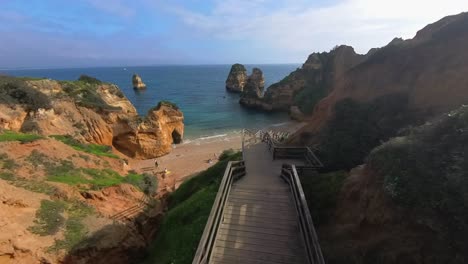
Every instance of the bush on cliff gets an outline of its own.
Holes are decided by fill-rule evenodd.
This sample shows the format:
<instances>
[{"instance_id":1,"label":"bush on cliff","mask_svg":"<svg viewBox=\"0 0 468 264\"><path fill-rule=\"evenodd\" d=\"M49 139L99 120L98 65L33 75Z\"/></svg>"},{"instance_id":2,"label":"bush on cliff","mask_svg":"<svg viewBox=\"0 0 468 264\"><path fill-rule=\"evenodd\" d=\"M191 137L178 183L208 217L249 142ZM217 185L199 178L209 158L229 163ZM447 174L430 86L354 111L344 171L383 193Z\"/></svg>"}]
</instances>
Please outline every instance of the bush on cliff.
<instances>
[{"instance_id":1,"label":"bush on cliff","mask_svg":"<svg viewBox=\"0 0 468 264\"><path fill-rule=\"evenodd\" d=\"M449 246L461 252L465 251L468 244L468 160L466 156L468 152L468 107L463 107L458 110L420 127L408 131L406 136L395 138L375 149L368 158L368 165L382 177L384 191L397 204L412 211L411 215L416 218L416 222L437 233L444 239L451 241Z\"/></svg>"},{"instance_id":2,"label":"bush on cliff","mask_svg":"<svg viewBox=\"0 0 468 264\"><path fill-rule=\"evenodd\" d=\"M97 90L99 84L91 80L86 78L84 82L83 80L77 81L62 81L60 82L62 86L65 93L69 96L73 98L76 103L84 107L91 108L96 110L107 111L116 111L121 110L121 108L112 106L106 103L98 93ZM117 92L122 93L117 89L112 92Z\"/></svg>"},{"instance_id":3,"label":"bush on cliff","mask_svg":"<svg viewBox=\"0 0 468 264\"><path fill-rule=\"evenodd\" d=\"M80 81L85 82L90 84L94 84L98 85L103 83L103 82L96 78L86 75L80 75L80 78L79 76L78 81Z\"/></svg>"},{"instance_id":4,"label":"bush on cliff","mask_svg":"<svg viewBox=\"0 0 468 264\"><path fill-rule=\"evenodd\" d=\"M235 153L224 159L197 176L190 179L185 182L173 193L169 196L169 210L164 218L159 230L156 238L149 247L148 257L144 263L161 264L168 264L172 263L185 264L191 263L207 221L223 175L227 164L231 160L237 160L241 159L241 153Z\"/></svg>"},{"instance_id":5,"label":"bush on cliff","mask_svg":"<svg viewBox=\"0 0 468 264\"><path fill-rule=\"evenodd\" d=\"M37 90L31 87L24 81L18 78L1 76L0 79L0 104L14 105L19 104L24 106L27 111L36 111L39 109L51 109L52 105L50 100L48 96Z\"/></svg>"},{"instance_id":6,"label":"bush on cliff","mask_svg":"<svg viewBox=\"0 0 468 264\"><path fill-rule=\"evenodd\" d=\"M360 103L351 99L345 99L337 103L335 107L335 114L322 134L322 138L320 148L319 155L328 170L350 169L363 163L365 157L369 154L372 149L391 137L396 135L399 130L414 120L407 109L408 97L404 94L392 94L380 97L368 103Z\"/></svg>"}]
</instances>

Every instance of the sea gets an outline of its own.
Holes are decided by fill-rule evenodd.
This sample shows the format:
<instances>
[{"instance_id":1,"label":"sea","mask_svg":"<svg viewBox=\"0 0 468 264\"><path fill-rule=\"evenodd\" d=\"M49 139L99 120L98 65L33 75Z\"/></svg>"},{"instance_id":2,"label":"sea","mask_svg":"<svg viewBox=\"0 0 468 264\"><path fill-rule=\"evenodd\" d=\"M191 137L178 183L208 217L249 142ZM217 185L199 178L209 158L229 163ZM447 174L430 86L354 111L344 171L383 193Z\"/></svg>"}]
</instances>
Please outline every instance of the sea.
<instances>
[{"instance_id":1,"label":"sea","mask_svg":"<svg viewBox=\"0 0 468 264\"><path fill-rule=\"evenodd\" d=\"M16 76L47 78L58 80L77 80L81 74L85 74L117 85L134 105L140 115L146 115L148 110L162 100L166 100L176 103L184 114L185 132L184 138L187 140L201 138L215 137L238 132L244 128L255 129L273 125L279 125L289 121L287 113L266 113L244 108L238 103L240 95L227 92L225 88L225 82L230 70L231 65L175 65L173 66L109 67L89 68L49 69L29 69L1 70L0 73ZM265 79L265 87L279 81L300 66L299 64L269 64L267 65L245 65L249 75L254 67L258 67L263 71ZM139 74L146 85L148 89L135 91L132 86L132 77L134 73Z\"/></svg>"}]
</instances>

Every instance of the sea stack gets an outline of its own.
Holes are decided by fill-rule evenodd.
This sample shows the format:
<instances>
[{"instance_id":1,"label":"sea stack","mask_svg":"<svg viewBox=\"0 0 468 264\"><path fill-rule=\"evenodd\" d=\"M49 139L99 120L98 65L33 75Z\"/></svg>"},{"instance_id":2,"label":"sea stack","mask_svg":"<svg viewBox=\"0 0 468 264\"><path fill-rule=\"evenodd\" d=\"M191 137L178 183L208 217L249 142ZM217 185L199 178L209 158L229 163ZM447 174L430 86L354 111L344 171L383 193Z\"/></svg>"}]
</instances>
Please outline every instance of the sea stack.
<instances>
[{"instance_id":1,"label":"sea stack","mask_svg":"<svg viewBox=\"0 0 468 264\"><path fill-rule=\"evenodd\" d=\"M234 92L241 93L243 90L247 80L247 72L245 67L241 64L235 63L237 64L232 65L230 72L226 81L226 89L231 92Z\"/></svg>"},{"instance_id":2,"label":"sea stack","mask_svg":"<svg viewBox=\"0 0 468 264\"><path fill-rule=\"evenodd\" d=\"M133 88L136 89L144 89L146 88L146 84L142 81L141 77L137 74L134 74L132 78Z\"/></svg>"},{"instance_id":3,"label":"sea stack","mask_svg":"<svg viewBox=\"0 0 468 264\"><path fill-rule=\"evenodd\" d=\"M254 68L252 74L248 77L242 93L241 95L240 104L244 104L252 100L257 100L263 97L263 93L265 82L264 78L263 73L260 69L256 68Z\"/></svg>"}]
</instances>

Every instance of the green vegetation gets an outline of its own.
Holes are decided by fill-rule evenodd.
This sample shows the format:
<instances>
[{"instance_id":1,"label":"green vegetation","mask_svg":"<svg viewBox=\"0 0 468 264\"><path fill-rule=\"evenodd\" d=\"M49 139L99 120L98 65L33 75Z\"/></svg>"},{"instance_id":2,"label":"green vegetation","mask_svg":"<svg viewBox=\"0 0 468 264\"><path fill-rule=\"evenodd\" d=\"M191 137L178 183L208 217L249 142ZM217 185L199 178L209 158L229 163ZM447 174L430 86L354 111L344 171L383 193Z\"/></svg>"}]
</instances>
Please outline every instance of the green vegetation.
<instances>
[{"instance_id":1,"label":"green vegetation","mask_svg":"<svg viewBox=\"0 0 468 264\"><path fill-rule=\"evenodd\" d=\"M312 175L301 175L300 179L313 220L316 227L328 223L336 206L338 196L346 176L346 172L342 171Z\"/></svg>"},{"instance_id":2,"label":"green vegetation","mask_svg":"<svg viewBox=\"0 0 468 264\"><path fill-rule=\"evenodd\" d=\"M34 134L28 134L17 132L7 130L3 130L5 131L0 132L0 142L11 141L19 141L22 143L27 143L35 141L43 138L42 136Z\"/></svg>"},{"instance_id":3,"label":"green vegetation","mask_svg":"<svg viewBox=\"0 0 468 264\"><path fill-rule=\"evenodd\" d=\"M350 99L345 99L337 103L335 107L335 115L329 123L327 128L323 131L319 155L328 170L332 171L344 169L350 169L364 162L364 158L369 154L371 150L385 140L397 134L399 130L415 119L408 113L407 106L408 99L406 95L400 94L393 94L380 97L369 103L359 103Z\"/></svg>"},{"instance_id":4,"label":"green vegetation","mask_svg":"<svg viewBox=\"0 0 468 264\"><path fill-rule=\"evenodd\" d=\"M156 193L158 185L157 178L151 175L146 174L142 174L130 173L124 178L124 182L127 183L131 184L137 187L147 195L152 196Z\"/></svg>"},{"instance_id":5,"label":"green vegetation","mask_svg":"<svg viewBox=\"0 0 468 264\"><path fill-rule=\"evenodd\" d=\"M399 205L412 211L413 216L419 224L426 225L430 229L435 230L443 237L451 242L451 246L461 251L465 250L468 243L468 201L467 197L468 189L468 160L465 156L468 152L468 110L465 106L461 109L425 125L408 131L406 136L395 138L375 149L368 158L368 165L381 176L385 193Z\"/></svg>"},{"instance_id":6,"label":"green vegetation","mask_svg":"<svg viewBox=\"0 0 468 264\"><path fill-rule=\"evenodd\" d=\"M6 153L2 153L1 155L0 153L0 168L7 170L12 170L18 167L19 166L14 160L9 158L9 157Z\"/></svg>"},{"instance_id":7,"label":"green vegetation","mask_svg":"<svg viewBox=\"0 0 468 264\"><path fill-rule=\"evenodd\" d=\"M86 228L82 222L84 218L94 213L94 209L87 205L78 201L71 201L66 204L67 221L65 222L64 239L55 241L55 245L50 248L51 251L55 251L63 249L69 251L84 240L88 232L87 232Z\"/></svg>"},{"instance_id":8,"label":"green vegetation","mask_svg":"<svg viewBox=\"0 0 468 264\"><path fill-rule=\"evenodd\" d=\"M99 156L102 156L114 158L119 158L118 156L112 153L112 147L103 145L92 144L88 144L82 143L78 141L70 136L66 135L54 135L53 138L62 142L72 147L76 150L85 152Z\"/></svg>"},{"instance_id":9,"label":"green vegetation","mask_svg":"<svg viewBox=\"0 0 468 264\"><path fill-rule=\"evenodd\" d=\"M179 108L175 103L168 101L164 101L164 100L159 102L155 109L158 110L163 106L170 107L176 110L180 109Z\"/></svg>"},{"instance_id":10,"label":"green vegetation","mask_svg":"<svg viewBox=\"0 0 468 264\"><path fill-rule=\"evenodd\" d=\"M64 202L53 200L54 201L45 200L41 200L41 207L37 210L36 215L35 225L29 228L30 231L34 233L42 236L53 235L57 233L65 221L65 219L62 214L63 214L65 207Z\"/></svg>"},{"instance_id":11,"label":"green vegetation","mask_svg":"<svg viewBox=\"0 0 468 264\"><path fill-rule=\"evenodd\" d=\"M96 78L86 75L80 75L80 78L79 76L78 81L85 82L85 83L98 85L103 84L103 82Z\"/></svg>"},{"instance_id":12,"label":"green vegetation","mask_svg":"<svg viewBox=\"0 0 468 264\"><path fill-rule=\"evenodd\" d=\"M110 169L76 168L70 160L55 160L36 150L33 150L26 160L36 167L43 166L46 174L49 181L64 183L70 185L90 185L92 189L99 189L124 183L129 183L134 185L146 193L149 194L155 193L157 186L157 181L155 177L148 175L131 174L127 177L123 177L116 172Z\"/></svg>"},{"instance_id":13,"label":"green vegetation","mask_svg":"<svg viewBox=\"0 0 468 264\"><path fill-rule=\"evenodd\" d=\"M75 200L70 201L48 200L41 200L41 207L37 210L36 215L35 224L29 228L30 231L36 234L43 236L54 235L62 228L64 229L64 238L60 240L56 240L54 245L48 250L55 251L63 249L68 251L78 244L85 238L87 231L82 221L86 217L94 213L94 210L90 207L83 203Z\"/></svg>"},{"instance_id":14,"label":"green vegetation","mask_svg":"<svg viewBox=\"0 0 468 264\"><path fill-rule=\"evenodd\" d=\"M145 263L167 264L172 263L191 263L205 226L221 180L227 164L229 160L238 160L242 157L240 153L236 153L226 157L210 168L185 182L173 193L169 196L169 210L162 223L158 234L155 240L151 244L149 248L149 255Z\"/></svg>"},{"instance_id":15,"label":"green vegetation","mask_svg":"<svg viewBox=\"0 0 468 264\"><path fill-rule=\"evenodd\" d=\"M53 195L57 193L57 188L46 183L41 181L37 181L18 178L13 177L10 181L9 183L14 186L17 187L22 188L26 190L38 193L43 193L49 195Z\"/></svg>"},{"instance_id":16,"label":"green vegetation","mask_svg":"<svg viewBox=\"0 0 468 264\"><path fill-rule=\"evenodd\" d=\"M36 111L41 108L44 109L49 109L52 107L51 102L48 96L41 92L31 87L23 80L18 78L5 76L0 76L0 103L4 104L13 105L20 104L25 107L27 111Z\"/></svg>"},{"instance_id":17,"label":"green vegetation","mask_svg":"<svg viewBox=\"0 0 468 264\"><path fill-rule=\"evenodd\" d=\"M108 104L103 100L97 91L100 83L98 84L94 81L90 79L85 77L84 80L72 81L61 81L62 86L65 93L74 99L76 103L84 107L91 108L96 110L105 111L119 111L122 109L119 107L115 107ZM122 93L118 88L114 87L112 92L121 98L124 97Z\"/></svg>"}]
</instances>

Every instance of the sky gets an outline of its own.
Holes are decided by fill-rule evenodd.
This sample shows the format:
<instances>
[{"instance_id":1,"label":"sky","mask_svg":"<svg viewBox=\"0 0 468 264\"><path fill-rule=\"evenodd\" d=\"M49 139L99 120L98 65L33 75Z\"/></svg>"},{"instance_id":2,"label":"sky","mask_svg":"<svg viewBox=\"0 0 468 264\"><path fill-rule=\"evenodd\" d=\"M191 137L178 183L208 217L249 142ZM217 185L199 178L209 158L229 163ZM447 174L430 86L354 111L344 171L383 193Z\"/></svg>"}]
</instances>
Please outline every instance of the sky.
<instances>
[{"instance_id":1,"label":"sky","mask_svg":"<svg viewBox=\"0 0 468 264\"><path fill-rule=\"evenodd\" d=\"M302 63L311 52L328 51L338 44L352 45L358 53L366 53L370 48L384 46L395 37L412 38L419 29L446 16L468 11L468 0L462 0L256 0L21 0L0 0L0 68L52 68L108 66L130 66L172 64L223 64L242 63L247 64Z\"/></svg>"}]
</instances>

